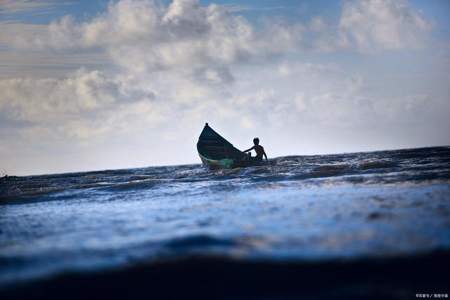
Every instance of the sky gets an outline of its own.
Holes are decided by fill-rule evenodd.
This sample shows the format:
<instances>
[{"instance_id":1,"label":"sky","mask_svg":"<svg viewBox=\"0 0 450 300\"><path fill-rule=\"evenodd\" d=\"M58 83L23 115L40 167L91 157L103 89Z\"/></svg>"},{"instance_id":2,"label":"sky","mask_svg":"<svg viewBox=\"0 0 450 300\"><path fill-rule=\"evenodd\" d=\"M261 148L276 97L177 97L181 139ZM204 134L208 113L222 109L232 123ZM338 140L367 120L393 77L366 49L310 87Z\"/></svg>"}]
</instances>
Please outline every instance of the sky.
<instances>
[{"instance_id":1,"label":"sky","mask_svg":"<svg viewBox=\"0 0 450 300\"><path fill-rule=\"evenodd\" d=\"M445 145L450 145L450 2L446 0L345 0L341 1L263 0L227 0L209 1L183 0L55 1L0 0L0 174L24 175L196 163L200 162L196 150L197 139L206 122L241 150L250 147L255 136L259 137L269 157L367 151Z\"/></svg>"}]
</instances>

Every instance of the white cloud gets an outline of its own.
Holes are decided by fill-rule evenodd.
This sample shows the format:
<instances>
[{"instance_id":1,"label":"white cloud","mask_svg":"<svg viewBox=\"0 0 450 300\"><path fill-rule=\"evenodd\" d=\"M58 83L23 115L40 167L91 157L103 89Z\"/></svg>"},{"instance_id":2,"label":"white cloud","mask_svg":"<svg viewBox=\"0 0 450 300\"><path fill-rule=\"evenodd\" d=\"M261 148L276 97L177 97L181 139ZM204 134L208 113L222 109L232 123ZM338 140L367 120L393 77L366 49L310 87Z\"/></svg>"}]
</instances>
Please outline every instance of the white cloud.
<instances>
[{"instance_id":1,"label":"white cloud","mask_svg":"<svg viewBox=\"0 0 450 300\"><path fill-rule=\"evenodd\" d=\"M230 64L244 60L284 53L299 48L302 37L302 25L289 24L281 22L267 23L263 30L257 30L244 18L229 13L225 7L216 5L202 6L195 0L175 0L168 7L160 6L151 1L139 1L123 0L108 6L107 12L83 23L76 23L70 15L50 24L45 32L35 32L33 37L19 35L13 40L13 44L21 48L47 48L60 49L101 47L105 49L120 66L138 72L144 72L178 68L201 69L217 67L221 69Z\"/></svg>"},{"instance_id":2,"label":"white cloud","mask_svg":"<svg viewBox=\"0 0 450 300\"><path fill-rule=\"evenodd\" d=\"M422 46L425 38L425 34L431 29L430 23L416 10L411 7L407 0L361 0L357 1L349 0L344 3L343 9L339 24L339 46L350 47L354 46L358 49L365 52L383 49L391 49L414 48Z\"/></svg>"},{"instance_id":3,"label":"white cloud","mask_svg":"<svg viewBox=\"0 0 450 300\"><path fill-rule=\"evenodd\" d=\"M246 62L260 62L274 55L284 55L301 51L306 49L327 52L345 50L367 52L389 49L415 48L422 45L431 26L429 22L405 0L396 1L388 0L365 0L344 2L343 9L338 24L332 24L319 16L313 17L308 24L288 22L282 19L272 18L268 19L258 28L241 16L230 13L228 7L215 5L201 6L197 0L175 0L168 7L149 0L122 0L109 5L107 11L85 22L77 22L70 16L66 16L48 25L15 24L0 24L0 44L16 47L25 50L56 50L55 55L66 51L94 49L107 53L114 63L133 73L144 73L174 70L194 79L203 78L213 83L231 83L233 76L230 69L234 64Z\"/></svg>"},{"instance_id":4,"label":"white cloud","mask_svg":"<svg viewBox=\"0 0 450 300\"><path fill-rule=\"evenodd\" d=\"M104 133L95 118L110 119L111 113L97 113L101 111L127 111L124 100L144 98L149 94L153 100L152 109L171 113L182 119L199 121L208 112L223 104L228 85L235 81L231 69L237 63L253 61L296 49L300 44L303 27L297 24L289 24L279 20L273 23L266 22L263 29L257 30L243 17L230 14L225 7L216 5L202 6L195 0L176 0L166 7L151 1L138 1L124 0L109 5L106 12L86 22L78 23L69 15L45 27L41 26L24 28L17 24L9 25L10 34L4 38L4 43L11 43L22 50L31 49L54 50L56 54L75 49L79 51L101 48L110 55L112 63L123 68L115 77L99 71L79 71L60 79L52 78L44 79L18 78L1 80L0 85L6 92L0 96L0 108L9 119L37 122L41 126L50 127L59 121L61 132L78 137L87 137L87 131ZM131 121L134 125L148 113L143 105L140 113L137 106L133 109L136 119ZM152 116L156 120L168 120L169 116ZM17 34L13 31L24 32L29 34ZM248 128L251 123L246 121Z\"/></svg>"},{"instance_id":5,"label":"white cloud","mask_svg":"<svg viewBox=\"0 0 450 300\"><path fill-rule=\"evenodd\" d=\"M107 78L101 73L97 71L87 72L81 70L64 79L57 79L53 78L43 79L19 78L0 80L0 90L2 90L0 97L0 109L7 112L8 117L20 120L35 121L45 121L56 118L64 118L64 114L73 114L100 109L116 101L115 95L119 93L119 86L113 81Z\"/></svg>"},{"instance_id":6,"label":"white cloud","mask_svg":"<svg viewBox=\"0 0 450 300\"><path fill-rule=\"evenodd\" d=\"M74 138L82 140L125 130L130 123L141 128L145 126L150 128L167 119L167 105L154 105L154 93L148 88L136 88L123 77L110 78L98 71L80 70L64 78L48 78L44 79L24 78L0 79L0 118L3 124L24 124L16 129L18 134L23 136L23 138L33 140L37 139ZM0 131L1 136L7 135L7 131Z\"/></svg>"}]
</instances>

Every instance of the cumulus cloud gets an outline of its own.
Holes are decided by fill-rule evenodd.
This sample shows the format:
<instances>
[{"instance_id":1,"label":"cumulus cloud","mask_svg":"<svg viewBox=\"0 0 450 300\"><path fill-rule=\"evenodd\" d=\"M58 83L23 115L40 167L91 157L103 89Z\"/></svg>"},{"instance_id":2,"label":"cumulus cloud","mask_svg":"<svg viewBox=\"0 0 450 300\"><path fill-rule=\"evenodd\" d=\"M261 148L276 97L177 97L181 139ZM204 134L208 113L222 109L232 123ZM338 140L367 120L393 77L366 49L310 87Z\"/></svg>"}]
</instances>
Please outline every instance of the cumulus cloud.
<instances>
[{"instance_id":1,"label":"cumulus cloud","mask_svg":"<svg viewBox=\"0 0 450 300\"><path fill-rule=\"evenodd\" d=\"M11 29L1 42L23 50L32 49L50 50L56 53L77 50L102 49L109 55L113 65L121 67L120 72L114 76L100 71L81 70L63 77L42 79L22 78L0 80L0 87L6 91L0 97L0 109L6 117L12 120L53 123L58 122L69 124L67 128L92 128L95 133L100 126L92 118L98 118L97 111L107 111L124 103L146 99L154 102L151 107L156 110L171 107L185 118L199 118L218 103L223 102L226 94L230 95L227 85L234 82L234 76L231 70L237 64L264 59L298 49L301 43L303 27L299 24L290 24L279 19L271 23L266 21L258 31L242 16L231 14L226 7L215 5L202 6L196 0L176 0L166 7L153 1L124 0L109 4L107 11L85 22L78 22L68 15L48 25L4 25ZM144 117L146 109L139 114ZM82 120L73 121L74 116Z\"/></svg>"},{"instance_id":2,"label":"cumulus cloud","mask_svg":"<svg viewBox=\"0 0 450 300\"><path fill-rule=\"evenodd\" d=\"M143 72L175 68L204 69L207 73L209 68L214 68L213 72L220 73L229 64L252 58L282 53L299 47L302 36L302 26L277 22L268 24L261 30L256 30L245 18L231 14L225 7L214 5L202 6L195 0L175 0L167 7L159 5L152 1L124 0L109 5L107 12L85 23L76 23L72 17L68 16L50 24L45 33L37 33L34 37L18 36L12 41L17 47L26 48L36 47L41 49L48 48L59 49L100 47L105 49L117 64L131 70Z\"/></svg>"},{"instance_id":3,"label":"cumulus cloud","mask_svg":"<svg viewBox=\"0 0 450 300\"><path fill-rule=\"evenodd\" d=\"M382 91L374 90L370 79L357 72L350 72L344 67L334 64L305 63L300 60L287 60L277 65L269 65L258 68L258 74L252 74L253 80L246 81L244 75L238 76L234 94L229 100L229 106L234 109L225 109L221 112L224 122L233 122L244 128L273 131L273 137L282 132L289 132L293 137L300 133L307 135L305 128L310 132L317 132L322 128L327 128L327 137L334 132L338 136L346 131L360 132L365 130L369 131L382 128L398 128L404 130L404 126L418 126L426 123L434 115L436 119L444 120L443 114L438 111L450 111L449 105L444 102L442 94L433 99L429 94L408 90L401 94L396 94L388 89ZM422 125L429 129L433 126L430 124ZM265 127L270 123L270 129ZM397 83L404 85L404 81Z\"/></svg>"},{"instance_id":4,"label":"cumulus cloud","mask_svg":"<svg viewBox=\"0 0 450 300\"><path fill-rule=\"evenodd\" d=\"M416 49L424 47L428 39L428 34L432 27L430 22L416 9L406 0L344 0L337 24L320 16L314 16L306 26L309 37L307 45L309 49L322 52L351 51L355 51L363 53L373 53L388 50Z\"/></svg>"},{"instance_id":5,"label":"cumulus cloud","mask_svg":"<svg viewBox=\"0 0 450 300\"><path fill-rule=\"evenodd\" d=\"M150 0L124 0L110 3L106 12L84 22L79 22L69 15L47 25L15 24L1 24L4 33L0 36L0 44L26 49L56 50L56 52L72 51L101 50L109 56L113 63L131 72L144 73L174 70L194 79L202 78L213 83L229 83L233 81L231 69L237 63L261 61L276 55L282 55L307 50L331 52L345 50L367 52L390 49L414 48L422 45L431 26L429 22L405 0L396 1L388 0L375 0L345 1L337 25L319 16L313 17L309 23L291 22L278 18L270 18L260 24L258 28L240 15L231 13L228 7L212 4L204 7L196 0L174 0L170 5L165 6Z\"/></svg>"},{"instance_id":6,"label":"cumulus cloud","mask_svg":"<svg viewBox=\"0 0 450 300\"><path fill-rule=\"evenodd\" d=\"M345 47L350 47L355 46L362 51L370 51L382 49L390 49L413 48L422 46L425 38L425 34L430 30L431 24L416 10L412 8L406 0L362 0L356 1L351 0L344 2L344 4L339 24L339 45Z\"/></svg>"},{"instance_id":7,"label":"cumulus cloud","mask_svg":"<svg viewBox=\"0 0 450 300\"><path fill-rule=\"evenodd\" d=\"M47 133L54 130L57 134L83 138L102 133L115 130L123 123L120 119L133 115L145 114L145 120L151 115L156 122L162 119L149 110L154 109L151 102L155 96L150 89L136 89L132 86L128 86L124 78L111 78L99 71L88 71L82 69L64 78L45 78L41 79L31 78L16 78L0 80L0 116L3 122L17 122L41 129L47 129ZM21 128L22 131L27 132L26 128Z\"/></svg>"},{"instance_id":8,"label":"cumulus cloud","mask_svg":"<svg viewBox=\"0 0 450 300\"><path fill-rule=\"evenodd\" d=\"M81 70L64 79L57 79L53 78L41 79L19 78L0 80L0 88L3 92L0 96L0 109L7 112L8 117L22 120L39 121L47 120L56 117L61 114L77 113L99 109L111 104L116 101L116 96L119 90L118 85L98 71L86 72Z\"/></svg>"}]
</instances>

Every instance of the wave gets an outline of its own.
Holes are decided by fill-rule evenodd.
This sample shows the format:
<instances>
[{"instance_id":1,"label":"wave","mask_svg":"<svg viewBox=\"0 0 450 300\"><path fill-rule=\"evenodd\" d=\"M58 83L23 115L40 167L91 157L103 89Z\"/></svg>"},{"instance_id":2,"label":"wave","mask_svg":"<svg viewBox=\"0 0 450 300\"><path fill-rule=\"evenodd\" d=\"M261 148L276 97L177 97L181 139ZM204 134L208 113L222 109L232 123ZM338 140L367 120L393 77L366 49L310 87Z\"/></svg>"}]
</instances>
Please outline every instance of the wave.
<instances>
[{"instance_id":1,"label":"wave","mask_svg":"<svg viewBox=\"0 0 450 300\"><path fill-rule=\"evenodd\" d=\"M384 160L380 160L374 161L370 160L368 161L363 161L358 164L358 168L362 170L378 169L387 168L394 168L398 166L398 163L394 162L395 161Z\"/></svg>"},{"instance_id":2,"label":"wave","mask_svg":"<svg viewBox=\"0 0 450 300\"><path fill-rule=\"evenodd\" d=\"M323 165L316 167L309 173L310 177L328 177L341 175L346 173L350 171L352 167L351 165L347 164L338 164L334 165Z\"/></svg>"},{"instance_id":3,"label":"wave","mask_svg":"<svg viewBox=\"0 0 450 300\"><path fill-rule=\"evenodd\" d=\"M40 201L46 197L50 200L54 200L56 195L71 193L78 193L82 191L120 193L140 190L159 191L167 195L188 193L195 189L199 192L210 190L225 190L230 191L254 185L268 184L272 182L296 181L300 184L305 181L316 180L316 184L320 185L322 179L332 179L334 183L369 184L374 184L429 181L433 180L450 181L450 147L439 147L437 148L428 148L344 154L303 156L289 156L270 159L270 166L264 166L226 170L219 170L211 171L198 164L194 165L156 167L122 170L112 170L23 177L9 177L0 179L0 203L11 203L18 200Z\"/></svg>"},{"instance_id":4,"label":"wave","mask_svg":"<svg viewBox=\"0 0 450 300\"><path fill-rule=\"evenodd\" d=\"M145 179L143 180L134 180L127 182L120 183L114 184L109 184L105 186L98 188L98 190L110 191L114 192L115 191L119 192L122 191L126 191L142 189L150 189L155 187L165 181L158 179Z\"/></svg>"}]
</instances>

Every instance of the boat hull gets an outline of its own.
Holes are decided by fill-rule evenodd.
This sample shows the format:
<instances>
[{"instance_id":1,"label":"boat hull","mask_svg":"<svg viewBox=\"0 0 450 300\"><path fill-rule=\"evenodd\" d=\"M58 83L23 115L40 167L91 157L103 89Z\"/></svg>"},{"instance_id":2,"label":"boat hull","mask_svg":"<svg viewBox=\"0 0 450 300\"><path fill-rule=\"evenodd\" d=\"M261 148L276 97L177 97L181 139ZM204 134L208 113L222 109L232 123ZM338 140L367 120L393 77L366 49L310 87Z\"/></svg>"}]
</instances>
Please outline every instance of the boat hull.
<instances>
[{"instance_id":1,"label":"boat hull","mask_svg":"<svg viewBox=\"0 0 450 300\"><path fill-rule=\"evenodd\" d=\"M243 160L223 159L218 160L210 159L208 158L199 153L199 156L201 160L203 165L211 169L229 169L247 167L258 166L267 165L267 162L261 160L251 159L247 160Z\"/></svg>"}]
</instances>

